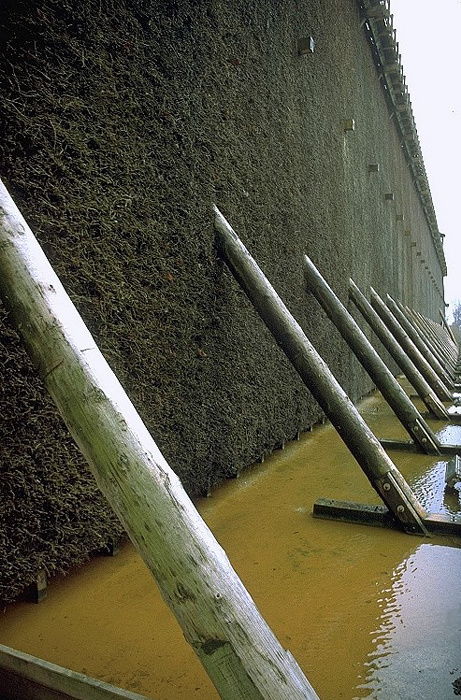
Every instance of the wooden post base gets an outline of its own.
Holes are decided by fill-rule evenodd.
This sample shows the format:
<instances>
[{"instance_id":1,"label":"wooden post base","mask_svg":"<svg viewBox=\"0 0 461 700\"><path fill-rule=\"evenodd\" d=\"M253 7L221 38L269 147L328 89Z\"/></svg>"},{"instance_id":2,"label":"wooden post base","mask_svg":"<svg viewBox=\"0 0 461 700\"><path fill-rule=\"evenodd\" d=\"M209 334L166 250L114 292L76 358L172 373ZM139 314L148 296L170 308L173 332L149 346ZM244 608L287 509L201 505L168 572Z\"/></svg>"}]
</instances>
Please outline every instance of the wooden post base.
<instances>
[{"instance_id":1,"label":"wooden post base","mask_svg":"<svg viewBox=\"0 0 461 700\"><path fill-rule=\"evenodd\" d=\"M461 458L457 454L454 459L449 461L446 465L445 476L446 487L450 489L455 489L455 485L461 481Z\"/></svg>"},{"instance_id":2,"label":"wooden post base","mask_svg":"<svg viewBox=\"0 0 461 700\"><path fill-rule=\"evenodd\" d=\"M38 573L34 582L27 587L26 592L26 599L30 601L35 603L39 603L46 599L47 595L47 577L45 571L41 569Z\"/></svg>"},{"instance_id":3,"label":"wooden post base","mask_svg":"<svg viewBox=\"0 0 461 700\"><path fill-rule=\"evenodd\" d=\"M98 554L101 556L105 556L110 557L118 555L120 550L121 540L119 539L111 539L107 541L105 546L98 550Z\"/></svg>"}]
</instances>

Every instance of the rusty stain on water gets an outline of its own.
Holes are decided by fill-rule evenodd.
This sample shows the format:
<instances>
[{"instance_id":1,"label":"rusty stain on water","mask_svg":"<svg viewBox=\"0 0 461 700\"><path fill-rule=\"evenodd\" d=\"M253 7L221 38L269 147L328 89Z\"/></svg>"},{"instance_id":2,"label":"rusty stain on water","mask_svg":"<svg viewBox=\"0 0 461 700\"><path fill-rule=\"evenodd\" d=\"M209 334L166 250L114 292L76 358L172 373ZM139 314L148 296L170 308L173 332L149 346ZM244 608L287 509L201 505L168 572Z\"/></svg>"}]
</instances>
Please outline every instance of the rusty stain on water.
<instances>
[{"instance_id":1,"label":"rusty stain on water","mask_svg":"<svg viewBox=\"0 0 461 700\"><path fill-rule=\"evenodd\" d=\"M284 647L291 650L322 700L401 700L448 700L461 693L461 550L459 537L422 538L384 529L312 519L312 503L320 496L377 504L380 500L330 424L326 423L241 475L196 505L229 556L231 562ZM157 590L153 580L131 544L126 544L114 559L96 559L66 578L51 580L47 600L39 605L19 603L8 607L0 619L0 642L47 660L159 700L217 700L217 694ZM422 502L431 512L456 513L460 507L458 491L447 496L443 480L446 461L438 457L392 451L391 456ZM363 401L360 408L366 421L378 436L408 439L400 425L377 393ZM440 439L446 442L461 441L460 428L441 430Z\"/></svg>"}]
</instances>

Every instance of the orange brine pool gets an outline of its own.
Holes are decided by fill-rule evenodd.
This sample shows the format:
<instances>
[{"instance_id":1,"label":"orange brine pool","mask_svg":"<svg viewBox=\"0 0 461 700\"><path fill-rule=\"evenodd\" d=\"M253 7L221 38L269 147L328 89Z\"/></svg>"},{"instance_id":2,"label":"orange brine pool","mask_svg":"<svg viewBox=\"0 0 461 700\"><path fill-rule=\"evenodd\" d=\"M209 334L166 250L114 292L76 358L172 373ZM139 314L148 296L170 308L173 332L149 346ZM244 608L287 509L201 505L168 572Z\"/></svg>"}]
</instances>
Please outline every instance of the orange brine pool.
<instances>
[{"instance_id":1,"label":"orange brine pool","mask_svg":"<svg viewBox=\"0 0 461 700\"><path fill-rule=\"evenodd\" d=\"M322 700L369 698L375 700L447 700L460 693L461 683L461 539L456 537L423 538L385 529L314 519L311 514L314 501L320 496L379 504L380 500L330 424L318 427L222 487L196 504L281 643L292 652ZM39 605L18 603L8 607L0 619L0 642L47 660L159 700L215 700L219 697L157 590L156 585L131 544L126 543L116 558L97 558L73 574L50 582L47 599ZM450 513L459 510L459 493L446 493L443 479L446 462L441 458L393 451L390 455L425 507L434 512ZM378 393L361 402L360 411L373 430L382 437L408 438ZM442 429L441 438L461 442L461 428Z\"/></svg>"}]
</instances>

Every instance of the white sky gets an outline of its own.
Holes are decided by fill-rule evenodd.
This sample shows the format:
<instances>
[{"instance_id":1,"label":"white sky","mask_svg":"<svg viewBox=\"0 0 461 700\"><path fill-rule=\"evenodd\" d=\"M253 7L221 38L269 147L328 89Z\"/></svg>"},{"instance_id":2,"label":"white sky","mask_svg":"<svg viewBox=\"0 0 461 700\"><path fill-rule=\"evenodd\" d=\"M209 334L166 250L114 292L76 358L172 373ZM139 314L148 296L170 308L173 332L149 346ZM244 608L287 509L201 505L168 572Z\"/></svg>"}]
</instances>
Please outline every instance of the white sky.
<instances>
[{"instance_id":1,"label":"white sky","mask_svg":"<svg viewBox=\"0 0 461 700\"><path fill-rule=\"evenodd\" d=\"M444 248L448 271L445 281L445 299L448 304L461 298L461 164L461 0L391 0L390 10L394 17L394 24L416 124L440 232L445 234Z\"/></svg>"}]
</instances>

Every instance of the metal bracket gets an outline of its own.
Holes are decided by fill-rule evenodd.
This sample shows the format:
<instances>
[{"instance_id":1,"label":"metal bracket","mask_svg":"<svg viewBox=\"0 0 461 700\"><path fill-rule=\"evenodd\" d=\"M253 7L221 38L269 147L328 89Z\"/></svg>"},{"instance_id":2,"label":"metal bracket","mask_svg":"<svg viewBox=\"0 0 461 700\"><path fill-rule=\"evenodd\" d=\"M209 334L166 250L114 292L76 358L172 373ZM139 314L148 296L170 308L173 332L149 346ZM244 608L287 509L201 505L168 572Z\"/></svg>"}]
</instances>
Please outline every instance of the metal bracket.
<instances>
[{"instance_id":1,"label":"metal bracket","mask_svg":"<svg viewBox=\"0 0 461 700\"><path fill-rule=\"evenodd\" d=\"M426 430L424 426L419 420L415 420L412 424L408 425L410 430L415 439L425 452L429 454L440 454L439 444L431 437L430 433Z\"/></svg>"},{"instance_id":2,"label":"metal bracket","mask_svg":"<svg viewBox=\"0 0 461 700\"><path fill-rule=\"evenodd\" d=\"M374 482L375 487L386 505L393 514L396 520L400 522L404 530L409 533L428 534L427 530L423 523L424 514L417 512L422 510L415 498L413 503L408 494L404 494L393 473L390 470L388 473Z\"/></svg>"},{"instance_id":3,"label":"metal bracket","mask_svg":"<svg viewBox=\"0 0 461 700\"><path fill-rule=\"evenodd\" d=\"M449 416L448 412L445 408L442 403L438 401L434 395L429 394L424 397L423 401L426 405L438 419L443 420L449 420Z\"/></svg>"}]
</instances>

